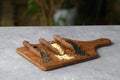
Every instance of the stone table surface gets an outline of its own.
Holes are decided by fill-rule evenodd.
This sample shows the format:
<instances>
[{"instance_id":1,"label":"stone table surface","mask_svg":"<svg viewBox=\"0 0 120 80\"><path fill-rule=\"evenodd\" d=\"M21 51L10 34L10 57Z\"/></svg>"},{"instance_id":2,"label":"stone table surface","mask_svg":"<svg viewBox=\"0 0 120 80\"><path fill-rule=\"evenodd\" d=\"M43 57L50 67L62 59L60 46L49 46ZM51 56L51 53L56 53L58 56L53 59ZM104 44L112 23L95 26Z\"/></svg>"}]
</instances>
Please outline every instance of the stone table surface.
<instances>
[{"instance_id":1,"label":"stone table surface","mask_svg":"<svg viewBox=\"0 0 120 80\"><path fill-rule=\"evenodd\" d=\"M120 26L79 26L71 27L73 26L67 27L68 26L64 27L5 27L7 28L1 27L0 30L0 80L120 80ZM97 49L98 52L100 56L101 57L90 61L88 61L65 67L49 71L43 71L38 68L28 61L16 53L16 48L19 47L23 46L22 43L23 40L27 40L34 44L34 43L38 43L38 39L40 38L44 38L47 40L53 40L52 36L56 34L59 35L63 37L71 38L79 40L93 40L99 38L109 38L112 40L113 44L113 45Z\"/></svg>"}]
</instances>

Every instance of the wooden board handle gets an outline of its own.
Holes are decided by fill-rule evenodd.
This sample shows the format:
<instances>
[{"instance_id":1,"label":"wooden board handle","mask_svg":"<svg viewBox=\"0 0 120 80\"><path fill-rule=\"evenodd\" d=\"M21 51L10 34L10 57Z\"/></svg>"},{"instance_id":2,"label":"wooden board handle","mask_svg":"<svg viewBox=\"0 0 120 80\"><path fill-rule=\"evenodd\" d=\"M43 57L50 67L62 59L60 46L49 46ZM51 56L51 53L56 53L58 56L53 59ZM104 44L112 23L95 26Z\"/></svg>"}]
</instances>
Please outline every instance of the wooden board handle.
<instances>
[{"instance_id":1,"label":"wooden board handle","mask_svg":"<svg viewBox=\"0 0 120 80\"><path fill-rule=\"evenodd\" d=\"M107 46L111 44L111 40L106 38L101 38L93 41L95 48L103 46Z\"/></svg>"}]
</instances>

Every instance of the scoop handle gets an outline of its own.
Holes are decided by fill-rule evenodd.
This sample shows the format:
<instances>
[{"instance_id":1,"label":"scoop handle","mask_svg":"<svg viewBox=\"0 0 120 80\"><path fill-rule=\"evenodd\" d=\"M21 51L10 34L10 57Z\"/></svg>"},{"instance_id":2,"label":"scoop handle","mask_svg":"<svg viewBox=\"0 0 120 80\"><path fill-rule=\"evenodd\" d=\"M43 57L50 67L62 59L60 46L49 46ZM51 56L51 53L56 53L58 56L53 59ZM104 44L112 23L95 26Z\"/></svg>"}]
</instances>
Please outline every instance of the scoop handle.
<instances>
[{"instance_id":1,"label":"scoop handle","mask_svg":"<svg viewBox=\"0 0 120 80\"><path fill-rule=\"evenodd\" d=\"M44 46L52 51L57 54L59 54L59 53L56 48L52 47L51 44L44 39L42 38L40 38L39 41L40 43L44 45Z\"/></svg>"},{"instance_id":2,"label":"scoop handle","mask_svg":"<svg viewBox=\"0 0 120 80\"><path fill-rule=\"evenodd\" d=\"M27 41L23 41L23 45L27 48L32 52L38 56L41 57L40 52L37 51L34 47L35 46L33 46Z\"/></svg>"},{"instance_id":3,"label":"scoop handle","mask_svg":"<svg viewBox=\"0 0 120 80\"><path fill-rule=\"evenodd\" d=\"M55 40L59 42L64 46L69 49L73 50L75 49L71 46L73 45L71 45L64 40L64 39L57 35L54 35L53 39L54 37L54 41Z\"/></svg>"}]
</instances>

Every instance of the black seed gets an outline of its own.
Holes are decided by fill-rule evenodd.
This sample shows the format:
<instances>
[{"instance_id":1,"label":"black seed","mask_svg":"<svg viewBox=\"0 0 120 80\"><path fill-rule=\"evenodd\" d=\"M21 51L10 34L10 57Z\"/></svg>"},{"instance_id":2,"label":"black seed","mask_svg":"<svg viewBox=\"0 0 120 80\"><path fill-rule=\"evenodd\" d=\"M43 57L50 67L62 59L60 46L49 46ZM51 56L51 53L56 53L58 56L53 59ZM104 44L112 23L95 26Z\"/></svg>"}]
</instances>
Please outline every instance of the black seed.
<instances>
[{"instance_id":1,"label":"black seed","mask_svg":"<svg viewBox=\"0 0 120 80\"><path fill-rule=\"evenodd\" d=\"M79 48L77 44L70 40L67 40L65 41L72 45L75 51L75 54L79 54L83 56L87 54L85 51L80 48Z\"/></svg>"}]
</instances>

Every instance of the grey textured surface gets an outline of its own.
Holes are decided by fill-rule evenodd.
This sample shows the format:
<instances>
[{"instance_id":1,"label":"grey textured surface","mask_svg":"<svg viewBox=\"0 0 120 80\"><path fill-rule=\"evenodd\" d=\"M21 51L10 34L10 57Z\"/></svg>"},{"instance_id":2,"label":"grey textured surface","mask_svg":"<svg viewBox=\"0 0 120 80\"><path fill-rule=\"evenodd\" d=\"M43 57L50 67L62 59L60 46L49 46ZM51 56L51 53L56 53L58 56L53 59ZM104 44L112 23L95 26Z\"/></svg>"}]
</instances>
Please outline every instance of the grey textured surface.
<instances>
[{"instance_id":1,"label":"grey textured surface","mask_svg":"<svg viewBox=\"0 0 120 80\"><path fill-rule=\"evenodd\" d=\"M120 80L120 27L118 26L97 26L99 27L93 26L84 26L80 27L54 27L50 28L46 27L47 28L39 27L25 27L17 28L13 27L7 28L0 28L0 80ZM97 50L99 54L102 57L93 60L69 66L54 70L50 71L43 71L39 69L31 63L16 53L16 48L19 47L23 46L22 43L23 40L28 40L32 43L38 43L38 39L41 38L41 37L46 39L47 40L52 40L52 38L54 34L57 34L63 37L74 38L74 39L83 40L93 40L99 38L110 38L114 44L110 46L100 48Z\"/></svg>"}]
</instances>

